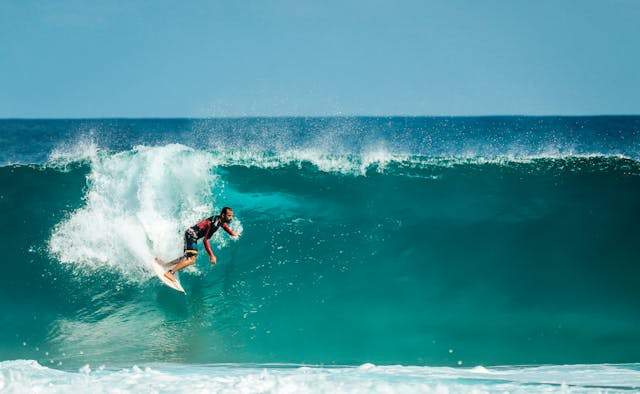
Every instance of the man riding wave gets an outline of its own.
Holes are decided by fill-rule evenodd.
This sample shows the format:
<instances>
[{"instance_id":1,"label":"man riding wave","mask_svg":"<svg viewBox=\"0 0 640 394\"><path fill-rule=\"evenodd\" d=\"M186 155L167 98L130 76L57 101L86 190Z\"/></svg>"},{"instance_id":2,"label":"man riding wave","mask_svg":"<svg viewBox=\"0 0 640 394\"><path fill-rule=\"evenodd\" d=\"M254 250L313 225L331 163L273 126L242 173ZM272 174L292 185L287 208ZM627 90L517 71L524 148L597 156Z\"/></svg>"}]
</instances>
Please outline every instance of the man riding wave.
<instances>
[{"instance_id":1,"label":"man riding wave","mask_svg":"<svg viewBox=\"0 0 640 394\"><path fill-rule=\"evenodd\" d=\"M184 246L183 250L184 254L167 265L174 266L166 272L163 276L172 281L176 282L175 273L195 263L196 258L198 254L197 247L197 241L202 238L205 250L209 256L210 263L215 266L217 259L212 250L209 240L220 227L226 232L233 237L240 235L227 225L232 221L234 214L232 208L228 207L223 207L219 215L209 217L201 220L197 223L186 230L184 236Z\"/></svg>"}]
</instances>

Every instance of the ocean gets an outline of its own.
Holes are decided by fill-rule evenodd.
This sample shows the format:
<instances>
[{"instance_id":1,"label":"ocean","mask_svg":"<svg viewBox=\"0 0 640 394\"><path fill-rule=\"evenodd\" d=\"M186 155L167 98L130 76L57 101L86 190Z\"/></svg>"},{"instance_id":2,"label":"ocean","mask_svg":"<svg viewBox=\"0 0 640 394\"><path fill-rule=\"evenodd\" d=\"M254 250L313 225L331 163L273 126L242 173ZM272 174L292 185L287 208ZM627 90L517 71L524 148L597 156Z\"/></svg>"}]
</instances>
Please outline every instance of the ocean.
<instances>
[{"instance_id":1,"label":"ocean","mask_svg":"<svg viewBox=\"0 0 640 394\"><path fill-rule=\"evenodd\" d=\"M163 392L640 392L640 116L554 117L504 117L389 117L170 119L0 120L0 248L3 258L0 279L0 392L124 391ZM219 231L211 241L219 263L211 267L202 248L196 264L180 274L186 296L161 284L151 269L154 256L170 260L182 254L182 233L199 219L218 212L223 205L233 207L236 217L231 226L242 234L236 241Z\"/></svg>"}]
</instances>

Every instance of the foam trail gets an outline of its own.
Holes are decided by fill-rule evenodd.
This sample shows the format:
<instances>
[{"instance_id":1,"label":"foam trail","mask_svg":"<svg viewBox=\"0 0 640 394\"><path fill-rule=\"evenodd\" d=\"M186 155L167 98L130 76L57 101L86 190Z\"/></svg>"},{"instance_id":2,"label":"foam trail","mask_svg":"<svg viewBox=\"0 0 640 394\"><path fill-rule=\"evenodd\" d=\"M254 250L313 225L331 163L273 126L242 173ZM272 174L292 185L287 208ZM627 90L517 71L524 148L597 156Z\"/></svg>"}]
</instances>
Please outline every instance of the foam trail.
<instances>
[{"instance_id":1,"label":"foam trail","mask_svg":"<svg viewBox=\"0 0 640 394\"><path fill-rule=\"evenodd\" d=\"M531 393L549 392L576 393L627 392L638 387L639 372L632 366L600 365L552 366L547 367L457 368L401 366L377 366L366 364L356 367L327 367L284 365L241 365L237 364L207 365L186 365L164 364L148 367L134 367L122 369L106 369L103 365L92 370L91 365L85 365L76 372L66 372L47 368L34 361L18 360L0 363L0 390L15 392L33 391L51 393L91 390L97 392L174 392L309 393L483 393L498 392Z\"/></svg>"},{"instance_id":2,"label":"foam trail","mask_svg":"<svg viewBox=\"0 0 640 394\"><path fill-rule=\"evenodd\" d=\"M184 228L199 218L208 215L213 209L212 189L217 177L211 172L213 159L210 154L174 144L161 147L137 147L131 151L114 154L101 154L91 157L91 171L88 177L88 191L85 197L86 205L74 212L71 216L56 227L49 243L49 249L62 262L86 269L114 268L127 274L132 278L144 278L150 274L149 265L155 255L172 259L181 249L181 234Z\"/></svg>"}]
</instances>

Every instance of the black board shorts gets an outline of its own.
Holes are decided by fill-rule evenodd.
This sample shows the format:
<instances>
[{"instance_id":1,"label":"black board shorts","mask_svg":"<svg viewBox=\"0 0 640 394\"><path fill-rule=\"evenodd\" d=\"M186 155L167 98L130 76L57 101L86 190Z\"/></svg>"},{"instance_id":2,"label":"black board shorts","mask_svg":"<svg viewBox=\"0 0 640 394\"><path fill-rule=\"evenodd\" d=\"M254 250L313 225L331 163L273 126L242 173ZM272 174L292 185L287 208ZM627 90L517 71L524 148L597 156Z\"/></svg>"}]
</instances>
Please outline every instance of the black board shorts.
<instances>
[{"instance_id":1,"label":"black board shorts","mask_svg":"<svg viewBox=\"0 0 640 394\"><path fill-rule=\"evenodd\" d=\"M197 248L197 236L192 228L190 228L185 231L184 238L184 247L183 249L185 257L197 256L198 253Z\"/></svg>"}]
</instances>

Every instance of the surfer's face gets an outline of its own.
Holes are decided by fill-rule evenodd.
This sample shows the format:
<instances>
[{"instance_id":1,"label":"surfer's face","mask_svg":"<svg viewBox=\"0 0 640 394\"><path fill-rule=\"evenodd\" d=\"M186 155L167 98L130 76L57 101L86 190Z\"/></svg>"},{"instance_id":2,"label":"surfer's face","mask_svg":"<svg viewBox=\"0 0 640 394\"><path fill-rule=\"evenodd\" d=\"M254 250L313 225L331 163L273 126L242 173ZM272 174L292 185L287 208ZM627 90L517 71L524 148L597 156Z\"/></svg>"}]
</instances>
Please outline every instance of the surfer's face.
<instances>
[{"instance_id":1,"label":"surfer's face","mask_svg":"<svg viewBox=\"0 0 640 394\"><path fill-rule=\"evenodd\" d=\"M229 210L224 214L223 215L224 221L228 223L232 221L233 217L234 216L233 211Z\"/></svg>"}]
</instances>

